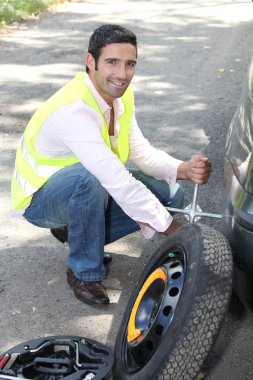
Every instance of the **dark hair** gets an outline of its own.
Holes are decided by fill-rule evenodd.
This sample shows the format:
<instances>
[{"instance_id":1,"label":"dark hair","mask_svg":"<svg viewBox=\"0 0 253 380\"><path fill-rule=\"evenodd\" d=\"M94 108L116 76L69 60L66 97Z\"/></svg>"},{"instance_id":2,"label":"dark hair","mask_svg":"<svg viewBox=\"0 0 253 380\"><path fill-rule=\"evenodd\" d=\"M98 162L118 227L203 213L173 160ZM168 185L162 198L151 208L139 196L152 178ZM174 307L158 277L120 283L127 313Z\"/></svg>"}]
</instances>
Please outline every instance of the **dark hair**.
<instances>
[{"instance_id":1,"label":"dark hair","mask_svg":"<svg viewBox=\"0 0 253 380\"><path fill-rule=\"evenodd\" d=\"M95 67L97 70L97 64L101 51L101 49L107 45L115 43L129 43L136 47L136 55L137 53L137 39L135 34L131 31L119 25L111 24L105 24L94 30L94 31L90 38L89 42L88 51L93 57L95 61ZM89 69L86 65L86 72L89 73Z\"/></svg>"}]
</instances>

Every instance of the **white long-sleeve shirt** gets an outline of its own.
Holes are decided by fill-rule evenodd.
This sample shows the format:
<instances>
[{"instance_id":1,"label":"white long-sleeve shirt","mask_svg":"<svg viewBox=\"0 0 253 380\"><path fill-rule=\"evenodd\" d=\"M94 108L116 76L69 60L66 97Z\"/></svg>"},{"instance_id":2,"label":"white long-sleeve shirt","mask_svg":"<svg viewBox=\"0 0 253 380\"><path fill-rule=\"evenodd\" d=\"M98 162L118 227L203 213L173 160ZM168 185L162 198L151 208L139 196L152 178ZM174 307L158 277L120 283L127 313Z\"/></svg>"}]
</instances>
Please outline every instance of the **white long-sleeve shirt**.
<instances>
[{"instance_id":1,"label":"white long-sleeve shirt","mask_svg":"<svg viewBox=\"0 0 253 380\"><path fill-rule=\"evenodd\" d=\"M82 100L78 99L73 103L60 107L45 121L39 133L35 144L39 152L48 156L57 157L66 157L75 155L87 170L95 176L128 216L139 223L144 236L151 238L155 231L162 232L168 228L172 221L172 217L159 201L140 181L136 180L106 144L101 133L102 121L98 113ZM145 139L138 126L133 114L130 136L130 153L129 160L136 164L141 171L156 178L165 180L170 184L176 183L178 165L182 162L151 146L147 139ZM104 116L108 127L110 119L110 107L96 90L88 76L85 76L85 82L93 94ZM111 139L112 146L117 144L117 135L119 131L119 117L124 111L123 101L119 98L114 100L113 106L114 110L114 124L115 134Z\"/></svg>"}]
</instances>

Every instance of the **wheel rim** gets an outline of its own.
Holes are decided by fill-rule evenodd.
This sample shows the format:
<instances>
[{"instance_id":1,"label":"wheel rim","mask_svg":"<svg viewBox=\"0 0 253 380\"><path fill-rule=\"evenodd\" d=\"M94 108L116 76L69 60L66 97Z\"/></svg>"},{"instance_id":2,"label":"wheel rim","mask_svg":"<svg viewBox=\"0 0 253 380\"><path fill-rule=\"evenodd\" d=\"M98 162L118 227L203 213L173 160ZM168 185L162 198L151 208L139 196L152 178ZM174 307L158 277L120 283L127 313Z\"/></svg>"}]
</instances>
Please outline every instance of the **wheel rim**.
<instances>
[{"instance_id":1,"label":"wheel rim","mask_svg":"<svg viewBox=\"0 0 253 380\"><path fill-rule=\"evenodd\" d=\"M184 284L186 264L185 255L182 249L177 248L164 253L148 275L142 286L131 311L127 330L125 336L123 345L125 366L129 373L138 371L148 362L157 350L173 319Z\"/></svg>"}]
</instances>

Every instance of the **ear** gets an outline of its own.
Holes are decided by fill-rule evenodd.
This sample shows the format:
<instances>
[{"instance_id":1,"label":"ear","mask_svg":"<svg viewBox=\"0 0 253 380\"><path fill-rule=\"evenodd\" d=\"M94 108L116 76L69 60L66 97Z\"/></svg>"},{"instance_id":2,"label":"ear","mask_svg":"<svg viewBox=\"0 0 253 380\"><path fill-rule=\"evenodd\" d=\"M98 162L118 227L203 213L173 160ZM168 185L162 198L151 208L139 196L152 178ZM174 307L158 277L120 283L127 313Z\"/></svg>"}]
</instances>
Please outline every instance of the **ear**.
<instances>
[{"instance_id":1,"label":"ear","mask_svg":"<svg viewBox=\"0 0 253 380\"><path fill-rule=\"evenodd\" d=\"M94 71L95 69L95 61L93 57L90 53L87 53L86 56L86 64L89 69L89 70Z\"/></svg>"}]
</instances>

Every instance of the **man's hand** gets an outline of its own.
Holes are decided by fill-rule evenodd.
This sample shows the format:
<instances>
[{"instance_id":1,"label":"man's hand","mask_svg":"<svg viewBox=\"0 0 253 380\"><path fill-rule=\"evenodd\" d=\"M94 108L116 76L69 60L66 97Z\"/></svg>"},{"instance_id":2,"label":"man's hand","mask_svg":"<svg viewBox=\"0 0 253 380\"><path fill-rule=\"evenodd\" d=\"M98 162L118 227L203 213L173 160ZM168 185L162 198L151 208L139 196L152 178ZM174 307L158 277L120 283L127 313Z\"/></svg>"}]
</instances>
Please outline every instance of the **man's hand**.
<instances>
[{"instance_id":1,"label":"man's hand","mask_svg":"<svg viewBox=\"0 0 253 380\"><path fill-rule=\"evenodd\" d=\"M177 179L186 179L190 180L195 183L201 185L207 183L209 179L211 172L211 163L208 158L200 155L194 155L189 161L185 161L180 164L178 168Z\"/></svg>"},{"instance_id":2,"label":"man's hand","mask_svg":"<svg viewBox=\"0 0 253 380\"><path fill-rule=\"evenodd\" d=\"M178 228L182 226L182 224L178 221L174 219L173 220L169 227L163 232L162 232L163 234L168 236L169 235L176 231Z\"/></svg>"}]
</instances>

